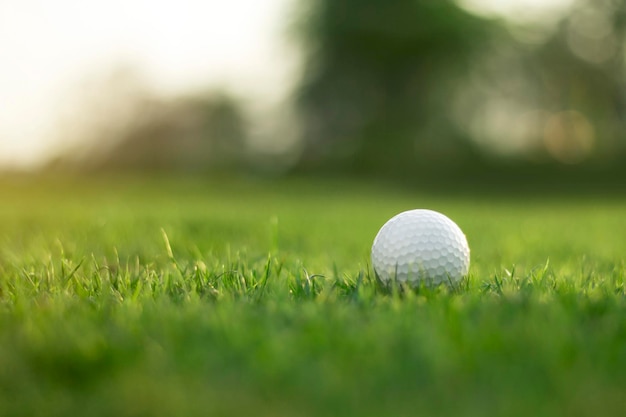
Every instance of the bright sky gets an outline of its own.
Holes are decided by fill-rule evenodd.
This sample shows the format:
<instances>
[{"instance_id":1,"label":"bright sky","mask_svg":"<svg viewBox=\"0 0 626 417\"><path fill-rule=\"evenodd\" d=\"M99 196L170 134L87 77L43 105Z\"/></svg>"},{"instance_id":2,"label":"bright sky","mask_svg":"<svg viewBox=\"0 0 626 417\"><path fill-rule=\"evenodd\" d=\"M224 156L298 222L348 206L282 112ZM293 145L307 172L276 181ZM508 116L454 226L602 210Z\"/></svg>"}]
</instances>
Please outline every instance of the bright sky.
<instances>
[{"instance_id":1,"label":"bright sky","mask_svg":"<svg viewBox=\"0 0 626 417\"><path fill-rule=\"evenodd\" d=\"M265 99L286 93L293 60L283 38L287 14L295 0L1 0L0 8L0 165L35 166L45 160L63 139L54 133L58 118L72 98L67 96L90 74L105 74L117 65L130 64L147 76L149 84L162 94L175 94L196 88L219 84L228 86L238 94ZM519 0L507 2L498 0L462 0L471 10L488 11L507 16L520 16L519 7L528 6L533 13L561 7L570 0Z\"/></svg>"},{"instance_id":2,"label":"bright sky","mask_svg":"<svg viewBox=\"0 0 626 417\"><path fill-rule=\"evenodd\" d=\"M52 134L63 102L72 101L66 96L89 74L106 75L106 71L125 63L135 66L148 77L149 84L162 94L174 94L213 84L225 84L251 95L280 94L279 81L287 69L279 63L288 61L283 40L286 13L291 4L289 0L86 0L2 0L0 6L0 164L34 165L43 160L62 140Z\"/></svg>"}]
</instances>

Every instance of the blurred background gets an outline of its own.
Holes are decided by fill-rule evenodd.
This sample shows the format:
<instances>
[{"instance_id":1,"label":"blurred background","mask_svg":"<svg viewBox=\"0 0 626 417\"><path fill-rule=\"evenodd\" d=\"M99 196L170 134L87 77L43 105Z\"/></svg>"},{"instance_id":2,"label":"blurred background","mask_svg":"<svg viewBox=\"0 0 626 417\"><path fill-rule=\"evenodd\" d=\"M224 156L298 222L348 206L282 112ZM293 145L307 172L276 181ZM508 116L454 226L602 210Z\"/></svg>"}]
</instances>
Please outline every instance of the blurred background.
<instances>
[{"instance_id":1,"label":"blurred background","mask_svg":"<svg viewBox=\"0 0 626 417\"><path fill-rule=\"evenodd\" d=\"M2 0L0 6L0 171L6 173L62 173L151 172L263 176L306 175L386 179L427 185L442 181L513 184L622 184L626 168L626 0L458 0L264 0L159 0L155 1L87 0Z\"/></svg>"}]
</instances>

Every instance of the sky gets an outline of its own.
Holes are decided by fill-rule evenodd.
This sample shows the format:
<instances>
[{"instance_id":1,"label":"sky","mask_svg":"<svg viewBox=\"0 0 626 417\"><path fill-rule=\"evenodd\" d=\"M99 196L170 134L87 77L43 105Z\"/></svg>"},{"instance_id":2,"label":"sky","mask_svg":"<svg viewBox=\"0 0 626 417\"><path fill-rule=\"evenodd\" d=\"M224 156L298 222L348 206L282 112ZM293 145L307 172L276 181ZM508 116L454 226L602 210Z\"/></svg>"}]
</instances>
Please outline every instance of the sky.
<instances>
[{"instance_id":1,"label":"sky","mask_svg":"<svg viewBox=\"0 0 626 417\"><path fill-rule=\"evenodd\" d=\"M0 0L0 165L32 166L41 163L65 139L54 134L60 113L68 111L67 104L73 101L72 93L89 77L105 76L117 66L126 65L134 68L146 77L148 85L162 95L174 95L211 85L225 85L250 95L281 94L278 82L288 68L276 62L285 62L285 17L289 10L290 0L54 0Z\"/></svg>"},{"instance_id":2,"label":"sky","mask_svg":"<svg viewBox=\"0 0 626 417\"><path fill-rule=\"evenodd\" d=\"M275 101L288 94L294 78L297 56L284 38L288 19L296 0L0 0L0 166L31 168L41 164L63 145L66 138L58 132L59 118L78 110L71 107L77 90L88 77L104 76L118 66L130 66L144 76L151 89L164 96L173 96L197 89L218 85L248 99ZM464 6L479 13L497 15L522 21L558 14L571 0L461 0Z\"/></svg>"}]
</instances>

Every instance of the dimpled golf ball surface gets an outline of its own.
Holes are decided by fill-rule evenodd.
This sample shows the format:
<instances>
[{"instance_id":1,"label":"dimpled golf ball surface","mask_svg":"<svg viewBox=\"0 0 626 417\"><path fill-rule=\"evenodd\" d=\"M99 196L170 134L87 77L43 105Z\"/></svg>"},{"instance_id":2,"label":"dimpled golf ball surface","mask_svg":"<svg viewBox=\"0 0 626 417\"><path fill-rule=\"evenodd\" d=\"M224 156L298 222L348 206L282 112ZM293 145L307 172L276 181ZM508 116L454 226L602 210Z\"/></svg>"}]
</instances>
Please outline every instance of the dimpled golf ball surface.
<instances>
[{"instance_id":1,"label":"dimpled golf ball surface","mask_svg":"<svg viewBox=\"0 0 626 417\"><path fill-rule=\"evenodd\" d=\"M462 231L451 219L440 213L430 210L418 209L404 212L397 215L384 224L375 238L372 248L372 263L375 270L380 279L385 282L395 279L402 282L433 284L458 282L467 275L469 267L470 253L466 238Z\"/></svg>"}]
</instances>

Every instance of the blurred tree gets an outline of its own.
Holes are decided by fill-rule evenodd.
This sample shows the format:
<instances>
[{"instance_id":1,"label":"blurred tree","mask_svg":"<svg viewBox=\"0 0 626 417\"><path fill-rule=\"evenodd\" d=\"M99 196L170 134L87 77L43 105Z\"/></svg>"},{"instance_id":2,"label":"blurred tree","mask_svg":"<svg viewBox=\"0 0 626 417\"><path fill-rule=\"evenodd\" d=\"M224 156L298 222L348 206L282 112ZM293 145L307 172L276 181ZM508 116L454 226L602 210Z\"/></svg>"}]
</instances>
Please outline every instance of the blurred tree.
<instances>
[{"instance_id":1,"label":"blurred tree","mask_svg":"<svg viewBox=\"0 0 626 417\"><path fill-rule=\"evenodd\" d=\"M464 156L471 150L469 143L451 121L450 101L474 56L500 28L495 22L472 15L449 0L420 1L416 0L310 0L299 27L306 52L304 71L298 92L298 104L304 119L305 148L302 167L321 166L333 169L357 172L383 172L400 174L415 171L417 164L440 164L442 155L449 160Z\"/></svg>"},{"instance_id":2,"label":"blurred tree","mask_svg":"<svg viewBox=\"0 0 626 417\"><path fill-rule=\"evenodd\" d=\"M91 170L149 170L206 172L220 170L232 170L246 158L247 122L242 107L237 100L225 93L219 91L174 99L165 99L157 97L141 83L142 78L131 69L123 68L112 73L87 87L80 114L88 116L73 119L65 129L81 137L82 147L71 149L51 164L50 168L61 169L68 167Z\"/></svg>"},{"instance_id":3,"label":"blurred tree","mask_svg":"<svg viewBox=\"0 0 626 417\"><path fill-rule=\"evenodd\" d=\"M107 169L146 169L188 171L212 171L233 169L244 156L246 133L246 123L238 103L232 98L222 93L213 93L204 97L181 99L169 102L155 101L145 103L135 120L120 136L117 145L100 156L100 167Z\"/></svg>"},{"instance_id":4,"label":"blurred tree","mask_svg":"<svg viewBox=\"0 0 626 417\"><path fill-rule=\"evenodd\" d=\"M626 0L600 0L592 2L579 0L575 2L569 14L564 18L556 32L529 57L535 65L538 82L543 88L542 107L559 111L575 110L580 113L588 122L593 131L593 147L591 156L604 161L617 155L623 155L626 150L626 142L623 135L626 119L626 67L625 63L626 41ZM544 137L545 144L548 148L555 142L547 133ZM558 158L558 153L553 155Z\"/></svg>"},{"instance_id":5,"label":"blurred tree","mask_svg":"<svg viewBox=\"0 0 626 417\"><path fill-rule=\"evenodd\" d=\"M399 175L443 167L446 172L488 169L513 162L523 171L530 172L531 165L555 166L581 164L606 168L610 165L618 167L626 154L626 141L623 136L626 126L626 0L575 1L555 26L547 27L532 22L521 26L512 22L490 20L471 14L452 1L384 0L309 0L298 32L306 50L304 70L296 95L304 124L304 152L300 167L317 167L354 172L372 172Z\"/></svg>"},{"instance_id":6,"label":"blurred tree","mask_svg":"<svg viewBox=\"0 0 626 417\"><path fill-rule=\"evenodd\" d=\"M605 165L623 158L626 145L623 136L626 118L626 72L624 55L626 42L626 0L600 0L595 2L578 1L539 42L533 34L534 27L509 26L514 37L493 39L489 47L472 64L468 81L458 94L456 114L457 121L488 151L494 151L499 155L523 157L546 164L588 164Z\"/></svg>"}]
</instances>

